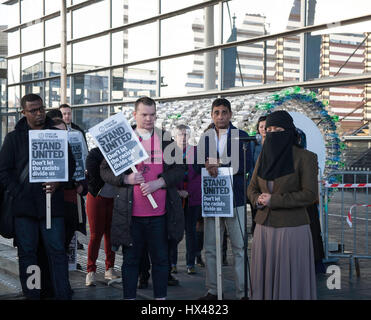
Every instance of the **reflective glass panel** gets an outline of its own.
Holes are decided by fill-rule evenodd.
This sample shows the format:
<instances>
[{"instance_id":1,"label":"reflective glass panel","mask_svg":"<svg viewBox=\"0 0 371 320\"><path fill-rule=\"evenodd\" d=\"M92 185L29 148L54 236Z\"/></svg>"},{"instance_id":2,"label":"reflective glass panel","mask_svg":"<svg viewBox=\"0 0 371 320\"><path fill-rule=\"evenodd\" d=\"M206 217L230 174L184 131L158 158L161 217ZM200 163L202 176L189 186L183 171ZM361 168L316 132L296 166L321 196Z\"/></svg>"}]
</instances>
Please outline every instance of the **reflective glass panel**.
<instances>
[{"instance_id":1,"label":"reflective glass panel","mask_svg":"<svg viewBox=\"0 0 371 320\"><path fill-rule=\"evenodd\" d=\"M74 72L86 70L98 67L109 66L109 35L77 43L73 45L73 60L74 64L73 68Z\"/></svg>"},{"instance_id":2,"label":"reflective glass panel","mask_svg":"<svg viewBox=\"0 0 371 320\"><path fill-rule=\"evenodd\" d=\"M45 97L44 102L47 107L59 107L60 103L60 78L58 78L46 82L45 93ZM70 104L70 92L71 94L70 85L70 77L67 77L67 103Z\"/></svg>"},{"instance_id":3,"label":"reflective glass panel","mask_svg":"<svg viewBox=\"0 0 371 320\"><path fill-rule=\"evenodd\" d=\"M157 31L157 23L152 23L146 25L128 29L128 46L127 51L128 61L135 61L158 56Z\"/></svg>"},{"instance_id":4,"label":"reflective glass panel","mask_svg":"<svg viewBox=\"0 0 371 320\"><path fill-rule=\"evenodd\" d=\"M57 17L52 19L45 21L45 45L47 46L55 44L59 44L61 41L61 17Z\"/></svg>"},{"instance_id":5,"label":"reflective glass panel","mask_svg":"<svg viewBox=\"0 0 371 320\"><path fill-rule=\"evenodd\" d=\"M61 71L61 63L60 61L61 51L58 47L58 49L48 50L45 55L46 59L45 64L45 76L48 77L58 75L60 75Z\"/></svg>"},{"instance_id":6,"label":"reflective glass panel","mask_svg":"<svg viewBox=\"0 0 371 320\"><path fill-rule=\"evenodd\" d=\"M12 86L8 87L8 107L11 108L20 107L20 86Z\"/></svg>"},{"instance_id":7,"label":"reflective glass panel","mask_svg":"<svg viewBox=\"0 0 371 320\"><path fill-rule=\"evenodd\" d=\"M20 52L20 48L19 35L20 35L19 31L16 31L8 33L8 55L14 55L19 53Z\"/></svg>"},{"instance_id":8,"label":"reflective glass panel","mask_svg":"<svg viewBox=\"0 0 371 320\"><path fill-rule=\"evenodd\" d=\"M42 23L39 23L25 28L21 30L22 46L22 52L25 52L41 48L43 47L43 30Z\"/></svg>"},{"instance_id":9,"label":"reflective glass panel","mask_svg":"<svg viewBox=\"0 0 371 320\"><path fill-rule=\"evenodd\" d=\"M21 0L21 19L22 23L28 22L35 19L39 18L43 16L43 0Z\"/></svg>"},{"instance_id":10,"label":"reflective glass panel","mask_svg":"<svg viewBox=\"0 0 371 320\"><path fill-rule=\"evenodd\" d=\"M18 58L14 58L16 59L9 59L8 62L8 83L10 84L15 83L20 81L20 59Z\"/></svg>"},{"instance_id":11,"label":"reflective glass panel","mask_svg":"<svg viewBox=\"0 0 371 320\"><path fill-rule=\"evenodd\" d=\"M122 32L117 32L112 34L112 65L120 64L124 63L125 59L127 62L127 50L128 46L127 35L127 31L120 31ZM126 59L124 56L124 52L126 52Z\"/></svg>"},{"instance_id":12,"label":"reflective glass panel","mask_svg":"<svg viewBox=\"0 0 371 320\"><path fill-rule=\"evenodd\" d=\"M52 13L56 12L61 10L61 1L51 1L46 0L45 3L45 13L46 15ZM69 5L68 1L66 1L66 5L68 6Z\"/></svg>"},{"instance_id":13,"label":"reflective glass panel","mask_svg":"<svg viewBox=\"0 0 371 320\"><path fill-rule=\"evenodd\" d=\"M44 99L44 86L45 82L33 82L31 83L23 84L22 87L22 96L26 95L24 94L29 94L31 93L36 94L40 96Z\"/></svg>"},{"instance_id":14,"label":"reflective glass panel","mask_svg":"<svg viewBox=\"0 0 371 320\"><path fill-rule=\"evenodd\" d=\"M100 122L104 120L108 117L108 107L102 107L104 106L100 107L91 107L80 109L73 109L73 122L80 126L82 129L86 131Z\"/></svg>"},{"instance_id":15,"label":"reflective glass panel","mask_svg":"<svg viewBox=\"0 0 371 320\"><path fill-rule=\"evenodd\" d=\"M185 14L161 21L161 54L165 55L178 52L187 51L197 48L204 47L203 34L203 22L204 10L197 10ZM214 21L216 27L218 21Z\"/></svg>"},{"instance_id":16,"label":"reflective glass panel","mask_svg":"<svg viewBox=\"0 0 371 320\"><path fill-rule=\"evenodd\" d=\"M188 7L195 4L202 2L201 0L184 0L180 1L166 0L161 0L161 13L165 13Z\"/></svg>"},{"instance_id":17,"label":"reflective glass panel","mask_svg":"<svg viewBox=\"0 0 371 320\"><path fill-rule=\"evenodd\" d=\"M22 57L22 81L27 81L42 78L43 76L43 54L41 53L36 53L38 54L29 55Z\"/></svg>"},{"instance_id":18,"label":"reflective glass panel","mask_svg":"<svg viewBox=\"0 0 371 320\"><path fill-rule=\"evenodd\" d=\"M19 3L15 3L15 4L6 6L7 12L7 13L11 19L8 19L9 27L14 26L19 24ZM5 7L5 5L2 6Z\"/></svg>"},{"instance_id":19,"label":"reflective glass panel","mask_svg":"<svg viewBox=\"0 0 371 320\"><path fill-rule=\"evenodd\" d=\"M82 8L75 11L73 11L73 37L77 38L96 33L105 30L109 28L109 1L105 0L106 1L101 1Z\"/></svg>"},{"instance_id":20,"label":"reflective glass panel","mask_svg":"<svg viewBox=\"0 0 371 320\"><path fill-rule=\"evenodd\" d=\"M109 99L108 91L109 75L109 71L104 71L96 73L87 73L89 74L76 75L72 77L73 81L73 104L91 104L91 103L108 101Z\"/></svg>"},{"instance_id":21,"label":"reflective glass panel","mask_svg":"<svg viewBox=\"0 0 371 320\"><path fill-rule=\"evenodd\" d=\"M119 101L123 100L124 96L124 83L123 68L117 68L119 69L114 69L112 72L112 101Z\"/></svg>"},{"instance_id":22,"label":"reflective glass panel","mask_svg":"<svg viewBox=\"0 0 371 320\"><path fill-rule=\"evenodd\" d=\"M141 20L157 15L158 11L158 0L127 0L127 6L128 14L127 12L128 17L128 21L129 23Z\"/></svg>"},{"instance_id":23,"label":"reflective glass panel","mask_svg":"<svg viewBox=\"0 0 371 320\"><path fill-rule=\"evenodd\" d=\"M119 1L115 0L117 1L112 1L112 26L113 28L124 25L124 24L128 23L128 8L127 1Z\"/></svg>"},{"instance_id":24,"label":"reflective glass panel","mask_svg":"<svg viewBox=\"0 0 371 320\"><path fill-rule=\"evenodd\" d=\"M124 97L133 97L148 96L152 97L157 95L156 94L157 72L156 63L149 63L125 68L124 73Z\"/></svg>"}]
</instances>

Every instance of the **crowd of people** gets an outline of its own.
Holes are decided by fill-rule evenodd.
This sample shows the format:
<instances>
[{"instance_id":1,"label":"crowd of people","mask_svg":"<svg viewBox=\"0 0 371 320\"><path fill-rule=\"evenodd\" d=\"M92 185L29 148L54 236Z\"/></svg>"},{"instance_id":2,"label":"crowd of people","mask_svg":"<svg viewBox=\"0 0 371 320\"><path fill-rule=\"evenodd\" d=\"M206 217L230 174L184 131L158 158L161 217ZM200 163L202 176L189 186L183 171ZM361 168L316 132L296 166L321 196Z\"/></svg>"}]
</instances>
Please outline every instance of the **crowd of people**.
<instances>
[{"instance_id":1,"label":"crowd of people","mask_svg":"<svg viewBox=\"0 0 371 320\"><path fill-rule=\"evenodd\" d=\"M205 168L210 177L217 178L221 167L232 168L233 212L230 217L220 218L220 238L226 240L227 230L232 252L236 299L316 299L316 271L321 264L323 252L318 221L317 155L305 149L305 135L295 127L292 117L285 111L275 111L258 119L256 139L252 142L247 133L233 126L231 104L227 99L219 98L213 101L210 111L210 125L201 136L197 146L189 144L191 129L185 124L178 124L169 138L169 133L155 126L156 116L156 102L147 96L136 100L133 115L136 125L132 128L150 158L136 165L136 170L130 169L116 176L99 148L91 148L86 158L85 179L77 182L73 179L76 163L70 148L68 154L68 182L29 183L28 175L29 161L28 131L54 129L80 132L85 141L85 132L72 121L72 109L67 103L47 113L41 96L27 93L21 100L23 118L16 124L15 130L7 134L0 151L0 185L8 190L16 200L13 208L14 224L14 244L18 250L20 280L25 299L48 299L72 300L73 291L69 282L67 251L76 230L86 235L89 225L89 235L86 286L94 286L96 282L96 263L101 242L104 236L105 266L105 280L122 278L124 300L136 300L137 289L147 288L151 276L154 300L167 299L167 286L180 284L177 279L178 245L185 235L186 251L186 272L190 275L197 273L197 267L205 267L205 294L199 300L217 300L217 253L216 242L215 221L214 217L202 217L202 184L201 173ZM252 226L250 232L253 236L249 274L250 294L246 297L245 264L244 248L247 234L245 222L245 208L248 203L251 208ZM29 289L28 282L28 267L36 264L41 269L41 287ZM46 228L46 193L51 193L51 228ZM121 275L114 270L115 255L121 249L123 257ZM77 194L82 198L82 222L78 218ZM153 207L147 198L151 194L158 207ZM247 140L248 144L247 153L242 151Z\"/></svg>"}]
</instances>

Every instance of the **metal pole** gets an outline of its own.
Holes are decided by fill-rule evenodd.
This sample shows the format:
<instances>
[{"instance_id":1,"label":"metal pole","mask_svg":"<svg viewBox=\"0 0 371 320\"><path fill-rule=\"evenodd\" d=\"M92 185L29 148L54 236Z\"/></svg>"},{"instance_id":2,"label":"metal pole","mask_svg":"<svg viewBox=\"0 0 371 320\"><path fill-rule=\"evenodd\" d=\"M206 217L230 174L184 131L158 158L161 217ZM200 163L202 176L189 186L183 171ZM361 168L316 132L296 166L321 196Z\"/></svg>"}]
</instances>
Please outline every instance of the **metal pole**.
<instances>
[{"instance_id":1,"label":"metal pole","mask_svg":"<svg viewBox=\"0 0 371 320\"><path fill-rule=\"evenodd\" d=\"M222 300L222 280L221 259L221 246L220 225L220 219L219 217L215 217L215 225L216 245L216 262L217 282L217 296L218 300Z\"/></svg>"},{"instance_id":2,"label":"metal pole","mask_svg":"<svg viewBox=\"0 0 371 320\"><path fill-rule=\"evenodd\" d=\"M248 296L248 271L247 273L248 268L247 264L248 246L247 222L247 210L246 205L247 201L246 200L247 194L246 175L247 171L246 164L246 160L247 144L243 142L244 162L244 177L243 181L244 185L244 200L245 198L244 205L244 226L243 230L244 234L243 233L244 245L244 297L247 298Z\"/></svg>"},{"instance_id":3,"label":"metal pole","mask_svg":"<svg viewBox=\"0 0 371 320\"><path fill-rule=\"evenodd\" d=\"M159 98L161 95L161 73L162 75L161 68L161 62L159 59L157 62L157 87L156 94ZM158 45L157 52L158 56L161 56L161 20L158 20L157 23L157 47ZM158 0L158 14L161 14L161 0Z\"/></svg>"},{"instance_id":4,"label":"metal pole","mask_svg":"<svg viewBox=\"0 0 371 320\"><path fill-rule=\"evenodd\" d=\"M60 103L62 104L67 103L67 46L66 23L66 0L61 0L61 63L60 96Z\"/></svg>"},{"instance_id":5,"label":"metal pole","mask_svg":"<svg viewBox=\"0 0 371 320\"><path fill-rule=\"evenodd\" d=\"M300 37L300 72L299 81L304 81L306 77L305 73L306 73L305 67L306 59L306 34L301 32ZM301 26L299 27L306 27L307 25L307 0L301 0L300 17L301 22Z\"/></svg>"},{"instance_id":6,"label":"metal pole","mask_svg":"<svg viewBox=\"0 0 371 320\"><path fill-rule=\"evenodd\" d=\"M222 49L218 49L218 83L217 87L219 91L220 90L224 89L223 86L223 76L224 78L223 71L223 51ZM223 2L219 3L219 36L220 44L223 44Z\"/></svg>"},{"instance_id":7,"label":"metal pole","mask_svg":"<svg viewBox=\"0 0 371 320\"><path fill-rule=\"evenodd\" d=\"M209 90L215 88L215 84L216 74L215 70L216 62L215 64L216 56L216 52L214 51L204 52L204 90ZM204 42L205 48L209 46L214 45L214 10L213 6L205 8L205 17L204 38Z\"/></svg>"},{"instance_id":8,"label":"metal pole","mask_svg":"<svg viewBox=\"0 0 371 320\"><path fill-rule=\"evenodd\" d=\"M263 84L266 84L267 82L267 41L263 41ZM266 26L264 21L264 35L266 35Z\"/></svg>"}]
</instances>

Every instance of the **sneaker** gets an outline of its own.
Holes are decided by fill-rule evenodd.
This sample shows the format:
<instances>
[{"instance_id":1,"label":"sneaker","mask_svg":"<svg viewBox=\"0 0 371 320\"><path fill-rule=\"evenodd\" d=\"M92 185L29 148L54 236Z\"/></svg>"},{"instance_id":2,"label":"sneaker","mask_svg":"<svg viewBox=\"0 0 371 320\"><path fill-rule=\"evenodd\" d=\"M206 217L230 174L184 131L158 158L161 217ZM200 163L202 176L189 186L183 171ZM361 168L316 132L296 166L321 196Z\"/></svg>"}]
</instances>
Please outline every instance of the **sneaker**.
<instances>
[{"instance_id":1,"label":"sneaker","mask_svg":"<svg viewBox=\"0 0 371 320\"><path fill-rule=\"evenodd\" d=\"M196 274L196 272L195 267L187 267L187 274L191 275Z\"/></svg>"},{"instance_id":2,"label":"sneaker","mask_svg":"<svg viewBox=\"0 0 371 320\"><path fill-rule=\"evenodd\" d=\"M87 276L86 277L86 286L93 286L97 285L95 283L95 272L88 272Z\"/></svg>"},{"instance_id":3,"label":"sneaker","mask_svg":"<svg viewBox=\"0 0 371 320\"><path fill-rule=\"evenodd\" d=\"M204 296L197 299L200 300L216 300L218 299L217 295L214 295L210 293L208 293Z\"/></svg>"},{"instance_id":4,"label":"sneaker","mask_svg":"<svg viewBox=\"0 0 371 320\"><path fill-rule=\"evenodd\" d=\"M113 268L109 268L109 269L105 271L105 276L104 276L106 280L111 280L120 278L120 277Z\"/></svg>"},{"instance_id":5,"label":"sneaker","mask_svg":"<svg viewBox=\"0 0 371 320\"><path fill-rule=\"evenodd\" d=\"M171 271L170 272L174 274L178 273L177 272L177 267L176 266L172 266L171 269Z\"/></svg>"},{"instance_id":6,"label":"sneaker","mask_svg":"<svg viewBox=\"0 0 371 320\"><path fill-rule=\"evenodd\" d=\"M204 261L203 261L201 256L197 256L196 258L196 262L198 266L203 267L205 267L205 265Z\"/></svg>"},{"instance_id":7,"label":"sneaker","mask_svg":"<svg viewBox=\"0 0 371 320\"><path fill-rule=\"evenodd\" d=\"M168 280L168 286L178 286L179 284L179 280L175 278L171 275L169 275Z\"/></svg>"}]
</instances>

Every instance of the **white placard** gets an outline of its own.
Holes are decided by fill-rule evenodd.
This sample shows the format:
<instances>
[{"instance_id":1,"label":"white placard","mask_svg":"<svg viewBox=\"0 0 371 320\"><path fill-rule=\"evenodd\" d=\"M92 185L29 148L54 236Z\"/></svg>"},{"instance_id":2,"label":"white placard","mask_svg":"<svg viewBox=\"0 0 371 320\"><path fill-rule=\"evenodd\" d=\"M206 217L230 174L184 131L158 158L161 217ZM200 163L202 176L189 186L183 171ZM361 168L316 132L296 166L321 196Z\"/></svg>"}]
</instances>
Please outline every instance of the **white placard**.
<instances>
[{"instance_id":1,"label":"white placard","mask_svg":"<svg viewBox=\"0 0 371 320\"><path fill-rule=\"evenodd\" d=\"M29 130L29 171L30 183L49 182L59 182L68 181L68 144L67 131L63 130Z\"/></svg>"},{"instance_id":2,"label":"white placard","mask_svg":"<svg viewBox=\"0 0 371 320\"><path fill-rule=\"evenodd\" d=\"M149 157L139 140L137 136L122 113L118 113L89 129L89 133L91 134L116 177L135 165L143 161Z\"/></svg>"},{"instance_id":3,"label":"white placard","mask_svg":"<svg viewBox=\"0 0 371 320\"><path fill-rule=\"evenodd\" d=\"M233 168L229 167L219 167L218 170L218 176L215 178L211 177L206 169L203 167L201 173L202 177L202 217L233 217Z\"/></svg>"},{"instance_id":4,"label":"white placard","mask_svg":"<svg viewBox=\"0 0 371 320\"><path fill-rule=\"evenodd\" d=\"M68 131L68 141L76 162L76 169L73 178L76 181L80 181L85 179L85 164L88 151L83 134L79 131L75 130L77 131Z\"/></svg>"}]
</instances>

